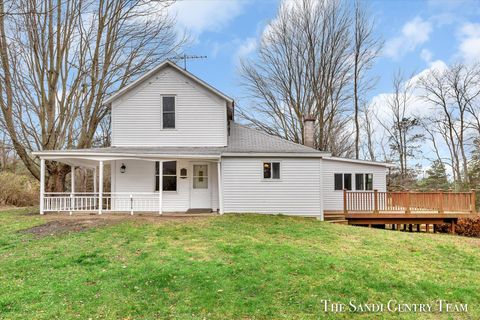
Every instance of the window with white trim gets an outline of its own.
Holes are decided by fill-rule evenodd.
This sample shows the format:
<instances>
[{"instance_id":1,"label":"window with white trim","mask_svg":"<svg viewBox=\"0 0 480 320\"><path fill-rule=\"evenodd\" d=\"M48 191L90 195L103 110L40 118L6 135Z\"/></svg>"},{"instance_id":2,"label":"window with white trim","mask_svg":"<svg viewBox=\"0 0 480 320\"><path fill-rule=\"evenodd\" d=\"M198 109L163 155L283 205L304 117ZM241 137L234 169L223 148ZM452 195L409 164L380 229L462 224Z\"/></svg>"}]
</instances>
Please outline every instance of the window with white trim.
<instances>
[{"instance_id":1,"label":"window with white trim","mask_svg":"<svg viewBox=\"0 0 480 320\"><path fill-rule=\"evenodd\" d=\"M176 122L175 115L175 97L173 96L162 96L162 128L165 129L175 129Z\"/></svg>"},{"instance_id":2,"label":"window with white trim","mask_svg":"<svg viewBox=\"0 0 480 320\"><path fill-rule=\"evenodd\" d=\"M162 191L177 191L177 161L163 161L162 180ZM160 177L159 172L160 162L156 161L155 164L155 191L159 191Z\"/></svg>"},{"instance_id":3,"label":"window with white trim","mask_svg":"<svg viewBox=\"0 0 480 320\"><path fill-rule=\"evenodd\" d=\"M366 191L373 190L373 174L371 173L359 173L355 174L355 190L361 191L368 190Z\"/></svg>"},{"instance_id":4,"label":"window with white trim","mask_svg":"<svg viewBox=\"0 0 480 320\"><path fill-rule=\"evenodd\" d=\"M263 162L263 178L266 180L279 180L280 178L280 162Z\"/></svg>"},{"instance_id":5,"label":"window with white trim","mask_svg":"<svg viewBox=\"0 0 480 320\"><path fill-rule=\"evenodd\" d=\"M334 176L334 190L344 190L344 189L348 190L352 190L352 174L348 173L335 173Z\"/></svg>"}]
</instances>

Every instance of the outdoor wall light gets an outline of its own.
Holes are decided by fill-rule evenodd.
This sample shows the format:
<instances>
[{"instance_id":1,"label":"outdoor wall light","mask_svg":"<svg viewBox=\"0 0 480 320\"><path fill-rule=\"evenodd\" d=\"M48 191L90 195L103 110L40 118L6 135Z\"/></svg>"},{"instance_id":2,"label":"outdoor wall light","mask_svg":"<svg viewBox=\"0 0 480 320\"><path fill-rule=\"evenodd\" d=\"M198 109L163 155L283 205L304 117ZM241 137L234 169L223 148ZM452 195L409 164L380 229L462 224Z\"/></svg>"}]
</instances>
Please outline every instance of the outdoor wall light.
<instances>
[{"instance_id":1,"label":"outdoor wall light","mask_svg":"<svg viewBox=\"0 0 480 320\"><path fill-rule=\"evenodd\" d=\"M120 168L120 172L122 173L125 173L126 171L126 167L124 163L123 162Z\"/></svg>"},{"instance_id":2,"label":"outdoor wall light","mask_svg":"<svg viewBox=\"0 0 480 320\"><path fill-rule=\"evenodd\" d=\"M187 178L187 170L186 168L182 168L180 171L180 178L184 179Z\"/></svg>"}]
</instances>

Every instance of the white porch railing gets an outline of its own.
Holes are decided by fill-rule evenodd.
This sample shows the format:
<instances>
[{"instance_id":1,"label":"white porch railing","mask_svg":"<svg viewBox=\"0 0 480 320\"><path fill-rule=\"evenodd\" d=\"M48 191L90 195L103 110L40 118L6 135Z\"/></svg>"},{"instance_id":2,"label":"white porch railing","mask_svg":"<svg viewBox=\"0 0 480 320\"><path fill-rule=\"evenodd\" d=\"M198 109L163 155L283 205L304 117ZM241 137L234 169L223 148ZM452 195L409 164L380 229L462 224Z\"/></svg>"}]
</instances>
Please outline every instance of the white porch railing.
<instances>
[{"instance_id":1,"label":"white porch railing","mask_svg":"<svg viewBox=\"0 0 480 320\"><path fill-rule=\"evenodd\" d=\"M159 205L160 201L158 193L103 193L101 206L102 211L111 212L129 212L132 214L135 212L159 212ZM70 193L66 192L60 193L51 193L49 192L44 194L44 212L90 212L99 210L99 193Z\"/></svg>"}]
</instances>

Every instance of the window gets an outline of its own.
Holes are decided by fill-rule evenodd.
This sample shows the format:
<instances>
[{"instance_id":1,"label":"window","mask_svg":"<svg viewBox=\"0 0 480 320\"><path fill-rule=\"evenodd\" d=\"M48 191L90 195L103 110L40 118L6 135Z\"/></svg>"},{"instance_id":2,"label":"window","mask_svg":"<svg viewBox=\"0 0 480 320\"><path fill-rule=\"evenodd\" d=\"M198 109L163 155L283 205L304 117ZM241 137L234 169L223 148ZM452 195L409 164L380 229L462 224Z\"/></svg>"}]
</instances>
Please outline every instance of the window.
<instances>
[{"instance_id":1,"label":"window","mask_svg":"<svg viewBox=\"0 0 480 320\"><path fill-rule=\"evenodd\" d=\"M208 189L208 165L193 165L193 188L196 189Z\"/></svg>"},{"instance_id":2,"label":"window","mask_svg":"<svg viewBox=\"0 0 480 320\"><path fill-rule=\"evenodd\" d=\"M369 173L371 174L365 174L366 186L366 190L373 190L373 174Z\"/></svg>"},{"instance_id":3,"label":"window","mask_svg":"<svg viewBox=\"0 0 480 320\"><path fill-rule=\"evenodd\" d=\"M345 174L337 173L335 174L334 175L334 190L341 190L345 189L348 190L352 190L352 174Z\"/></svg>"},{"instance_id":4,"label":"window","mask_svg":"<svg viewBox=\"0 0 480 320\"><path fill-rule=\"evenodd\" d=\"M162 188L163 191L176 191L177 189L176 161L163 161ZM160 182L159 175L159 162L155 162L155 191L159 191L159 180Z\"/></svg>"},{"instance_id":5,"label":"window","mask_svg":"<svg viewBox=\"0 0 480 320\"><path fill-rule=\"evenodd\" d=\"M163 129L175 129L175 97L173 96L163 96L162 99L162 125Z\"/></svg>"},{"instance_id":6,"label":"window","mask_svg":"<svg viewBox=\"0 0 480 320\"><path fill-rule=\"evenodd\" d=\"M334 175L335 185L335 190L343 190L343 174L336 174Z\"/></svg>"},{"instance_id":7,"label":"window","mask_svg":"<svg viewBox=\"0 0 480 320\"><path fill-rule=\"evenodd\" d=\"M352 190L352 174L344 174L344 189L348 190Z\"/></svg>"},{"instance_id":8,"label":"window","mask_svg":"<svg viewBox=\"0 0 480 320\"><path fill-rule=\"evenodd\" d=\"M367 190L373 190L373 174L368 174L359 173L355 174L355 189L360 191Z\"/></svg>"},{"instance_id":9,"label":"window","mask_svg":"<svg viewBox=\"0 0 480 320\"><path fill-rule=\"evenodd\" d=\"M263 178L266 179L280 179L280 162L264 162L263 165Z\"/></svg>"},{"instance_id":10,"label":"window","mask_svg":"<svg viewBox=\"0 0 480 320\"><path fill-rule=\"evenodd\" d=\"M355 189L361 191L361 190L365 190L364 178L364 174L357 174L359 173L355 174Z\"/></svg>"}]
</instances>

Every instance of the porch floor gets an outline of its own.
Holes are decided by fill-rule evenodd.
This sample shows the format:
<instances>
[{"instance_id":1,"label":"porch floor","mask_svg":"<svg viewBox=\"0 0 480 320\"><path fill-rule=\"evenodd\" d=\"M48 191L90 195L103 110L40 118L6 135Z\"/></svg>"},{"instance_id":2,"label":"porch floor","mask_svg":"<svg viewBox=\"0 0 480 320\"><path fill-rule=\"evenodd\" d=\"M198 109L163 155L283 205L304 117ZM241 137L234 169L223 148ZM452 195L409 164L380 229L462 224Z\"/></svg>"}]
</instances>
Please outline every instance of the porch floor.
<instances>
[{"instance_id":1,"label":"porch floor","mask_svg":"<svg viewBox=\"0 0 480 320\"><path fill-rule=\"evenodd\" d=\"M206 210L202 211L190 212L190 210L186 212L164 212L161 214L154 212L147 211L143 212L143 211L136 212L132 215L131 213L126 211L114 212L103 212L100 216L97 211L88 211L74 212L70 215L66 211L54 212L45 212L44 216L56 216L54 217L63 216L88 217L96 216L101 217L114 217L118 216L120 217L127 216L136 217L134 216L143 217L152 217L156 218L169 217L180 217L203 217L218 216L219 214L215 212L207 211Z\"/></svg>"}]
</instances>

